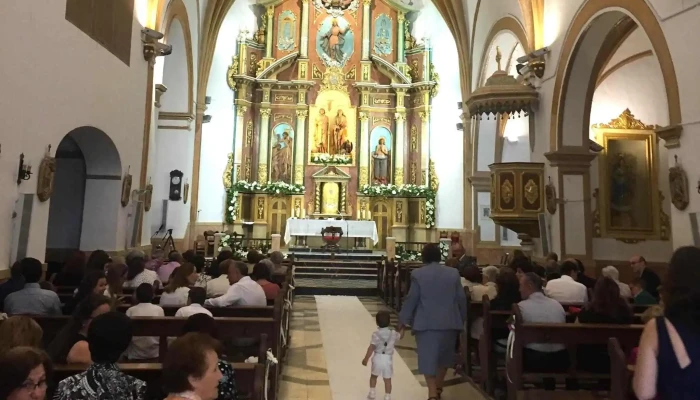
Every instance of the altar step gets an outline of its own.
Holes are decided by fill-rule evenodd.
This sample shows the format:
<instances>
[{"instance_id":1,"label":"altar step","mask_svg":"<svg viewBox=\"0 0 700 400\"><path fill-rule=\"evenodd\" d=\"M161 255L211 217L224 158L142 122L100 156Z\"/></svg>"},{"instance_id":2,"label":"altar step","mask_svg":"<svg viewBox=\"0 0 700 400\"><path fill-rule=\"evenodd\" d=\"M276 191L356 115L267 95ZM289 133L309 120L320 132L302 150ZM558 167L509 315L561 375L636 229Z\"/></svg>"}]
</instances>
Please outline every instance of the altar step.
<instances>
[{"instance_id":1,"label":"altar step","mask_svg":"<svg viewBox=\"0 0 700 400\"><path fill-rule=\"evenodd\" d=\"M360 252L340 254L316 251L294 252L294 256L296 293L302 295L337 295L370 296L376 295L377 277L377 261L381 261L383 253Z\"/></svg>"}]
</instances>

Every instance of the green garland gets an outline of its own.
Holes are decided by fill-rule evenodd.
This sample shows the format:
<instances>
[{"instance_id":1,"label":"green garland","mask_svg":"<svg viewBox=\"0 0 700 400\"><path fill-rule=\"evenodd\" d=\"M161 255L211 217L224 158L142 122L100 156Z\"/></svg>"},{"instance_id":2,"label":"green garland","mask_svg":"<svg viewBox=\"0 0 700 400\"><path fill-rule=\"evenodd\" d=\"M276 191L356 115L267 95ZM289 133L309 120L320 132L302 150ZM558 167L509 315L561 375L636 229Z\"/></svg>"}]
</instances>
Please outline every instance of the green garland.
<instances>
[{"instance_id":1,"label":"green garland","mask_svg":"<svg viewBox=\"0 0 700 400\"><path fill-rule=\"evenodd\" d=\"M362 195L374 197L418 197L426 199L425 208L426 214L425 219L425 223L428 228L435 226L436 211L435 204L436 193L428 186L408 184L404 185L396 185L390 184L388 185L377 185L373 186L367 185L363 185L359 191Z\"/></svg>"},{"instance_id":2,"label":"green garland","mask_svg":"<svg viewBox=\"0 0 700 400\"><path fill-rule=\"evenodd\" d=\"M272 182L262 183L254 182L250 183L246 181L236 181L226 192L225 222L230 225L234 222L238 215L240 208L237 202L238 193L263 193L275 196L297 195L304 194L305 190L304 186L300 184L290 184L283 182Z\"/></svg>"}]
</instances>

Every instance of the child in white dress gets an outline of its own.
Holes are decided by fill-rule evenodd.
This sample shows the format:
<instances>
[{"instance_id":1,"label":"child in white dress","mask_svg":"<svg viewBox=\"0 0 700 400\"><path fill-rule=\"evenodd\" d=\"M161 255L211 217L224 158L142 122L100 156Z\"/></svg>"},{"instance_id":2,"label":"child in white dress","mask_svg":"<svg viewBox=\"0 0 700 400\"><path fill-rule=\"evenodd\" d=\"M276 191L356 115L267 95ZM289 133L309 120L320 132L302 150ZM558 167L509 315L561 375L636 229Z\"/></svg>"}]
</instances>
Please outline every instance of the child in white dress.
<instances>
[{"instance_id":1,"label":"child in white dress","mask_svg":"<svg viewBox=\"0 0 700 400\"><path fill-rule=\"evenodd\" d=\"M385 400L391 400L392 385L391 380L393 373L393 361L394 347L396 342L400 336L398 332L390 328L390 314L385 311L377 312L376 319L378 329L373 333L371 341L362 364L366 366L371 357L372 362L370 382L370 390L367 398L371 400L376 399L376 389L377 379L380 375L383 378L385 386Z\"/></svg>"}]
</instances>

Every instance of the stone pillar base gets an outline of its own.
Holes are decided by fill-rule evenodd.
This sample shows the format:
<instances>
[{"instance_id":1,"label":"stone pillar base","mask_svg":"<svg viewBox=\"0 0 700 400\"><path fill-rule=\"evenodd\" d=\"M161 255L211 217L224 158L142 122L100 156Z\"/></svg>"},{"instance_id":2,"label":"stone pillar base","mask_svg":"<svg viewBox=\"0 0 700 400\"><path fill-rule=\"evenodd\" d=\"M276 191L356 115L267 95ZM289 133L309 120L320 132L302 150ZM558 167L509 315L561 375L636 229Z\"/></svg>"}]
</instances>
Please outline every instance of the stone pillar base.
<instances>
[{"instance_id":1,"label":"stone pillar base","mask_svg":"<svg viewBox=\"0 0 700 400\"><path fill-rule=\"evenodd\" d=\"M272 234L271 237L271 251L280 251L281 247L281 235L279 234Z\"/></svg>"}]
</instances>

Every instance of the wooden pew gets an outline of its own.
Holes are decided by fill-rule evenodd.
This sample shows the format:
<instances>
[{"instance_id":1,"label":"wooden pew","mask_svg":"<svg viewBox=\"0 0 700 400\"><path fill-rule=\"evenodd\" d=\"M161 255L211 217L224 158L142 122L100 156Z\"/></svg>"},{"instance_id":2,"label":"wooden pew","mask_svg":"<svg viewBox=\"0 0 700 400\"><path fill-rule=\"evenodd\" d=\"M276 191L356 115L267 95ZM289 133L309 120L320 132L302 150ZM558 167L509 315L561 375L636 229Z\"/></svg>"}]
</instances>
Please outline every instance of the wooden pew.
<instances>
[{"instance_id":1,"label":"wooden pew","mask_svg":"<svg viewBox=\"0 0 700 400\"><path fill-rule=\"evenodd\" d=\"M259 307L253 306L214 307L204 307L212 313L214 317L239 317L243 318L254 317L273 317L274 313L274 307L272 306ZM166 316L172 317L182 307L176 306L162 306ZM117 311L124 312L132 306L130 305L124 304L117 306Z\"/></svg>"},{"instance_id":2,"label":"wooden pew","mask_svg":"<svg viewBox=\"0 0 700 400\"><path fill-rule=\"evenodd\" d=\"M633 371L628 364L626 355L621 346L617 338L610 338L608 342L608 352L610 356L611 374L611 384L609 396L610 400L627 400L634 397L630 383L633 376Z\"/></svg>"},{"instance_id":3,"label":"wooden pew","mask_svg":"<svg viewBox=\"0 0 700 400\"><path fill-rule=\"evenodd\" d=\"M523 390L525 381L532 382L547 377L582 377L598 379L610 378L608 374L596 374L582 373L575 370L576 366L575 356L570 362L569 371L562 373L529 373L523 371L523 350L525 345L533 343L553 343L562 344L570 349L583 344L602 344L607 345L609 338L616 337L624 348L631 348L638 345L644 325L575 324L524 323L518 306L514 304L512 312L515 320L514 327L513 358L506 356L506 367L508 375L508 399L524 398L518 392Z\"/></svg>"},{"instance_id":4,"label":"wooden pew","mask_svg":"<svg viewBox=\"0 0 700 400\"><path fill-rule=\"evenodd\" d=\"M236 386L240 394L237 398L241 399L260 400L264 399L264 364L231 363L236 379ZM162 369L162 364L158 363L126 363L118 365L122 372L144 381L149 385L148 393L153 396L148 398L161 398L160 380ZM72 365L56 365L54 368L53 379L56 383L63 379L86 370L87 366L74 364ZM49 394L47 391L47 398L52 398L54 387Z\"/></svg>"},{"instance_id":5,"label":"wooden pew","mask_svg":"<svg viewBox=\"0 0 700 400\"><path fill-rule=\"evenodd\" d=\"M492 310L487 295L482 302L483 328L483 332L479 340L479 355L482 383L482 387L487 394L494 395L495 386L499 371L497 367L498 363L497 355L494 350L494 346L493 329L507 329L507 322L512 315L512 311Z\"/></svg>"}]
</instances>

